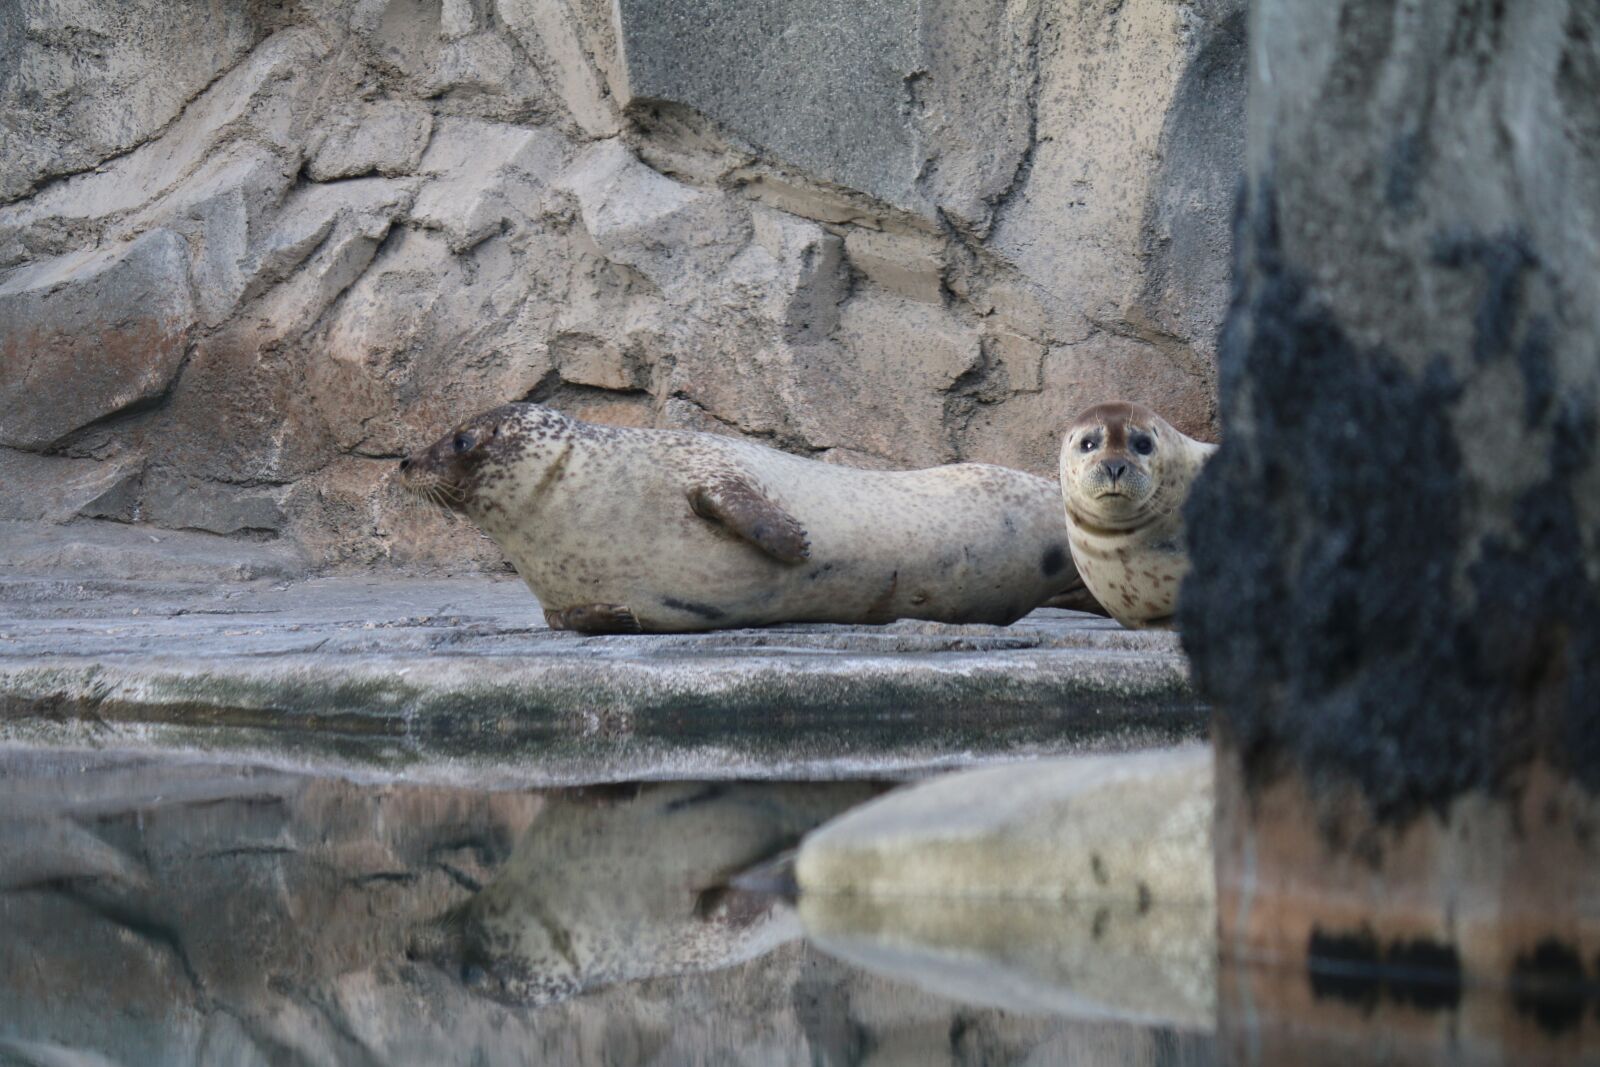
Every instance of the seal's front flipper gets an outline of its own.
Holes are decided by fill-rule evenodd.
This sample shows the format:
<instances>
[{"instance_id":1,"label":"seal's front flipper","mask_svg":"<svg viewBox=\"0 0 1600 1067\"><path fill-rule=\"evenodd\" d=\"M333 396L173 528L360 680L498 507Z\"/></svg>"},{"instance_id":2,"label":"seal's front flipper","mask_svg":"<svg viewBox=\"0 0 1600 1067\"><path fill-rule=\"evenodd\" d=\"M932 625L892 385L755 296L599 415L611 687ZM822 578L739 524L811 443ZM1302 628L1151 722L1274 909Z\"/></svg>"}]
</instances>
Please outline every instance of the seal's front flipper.
<instances>
[{"instance_id":1,"label":"seal's front flipper","mask_svg":"<svg viewBox=\"0 0 1600 1067\"><path fill-rule=\"evenodd\" d=\"M1099 615L1105 617L1110 617L1110 613L1087 588L1080 577L1068 588L1046 600L1038 606L1072 610Z\"/></svg>"},{"instance_id":2,"label":"seal's front flipper","mask_svg":"<svg viewBox=\"0 0 1600 1067\"><path fill-rule=\"evenodd\" d=\"M730 474L693 486L687 494L693 512L706 520L720 524L732 533L758 547L782 563L798 563L810 557L810 546L806 531L799 521L771 499L756 485L742 476Z\"/></svg>"},{"instance_id":3,"label":"seal's front flipper","mask_svg":"<svg viewBox=\"0 0 1600 1067\"><path fill-rule=\"evenodd\" d=\"M571 630L591 634L634 634L642 632L642 625L626 606L603 604L591 604L571 607L563 610L548 610L544 612L547 625L554 630Z\"/></svg>"}]
</instances>

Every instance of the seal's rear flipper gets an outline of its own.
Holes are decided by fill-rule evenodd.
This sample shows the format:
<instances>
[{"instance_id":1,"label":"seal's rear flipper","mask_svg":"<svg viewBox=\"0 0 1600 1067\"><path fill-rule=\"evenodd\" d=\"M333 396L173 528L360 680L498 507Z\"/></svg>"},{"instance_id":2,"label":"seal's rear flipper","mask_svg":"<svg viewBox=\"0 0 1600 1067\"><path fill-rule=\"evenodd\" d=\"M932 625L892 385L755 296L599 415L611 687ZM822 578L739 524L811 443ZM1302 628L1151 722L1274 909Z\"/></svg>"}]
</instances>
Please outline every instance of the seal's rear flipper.
<instances>
[{"instance_id":1,"label":"seal's rear flipper","mask_svg":"<svg viewBox=\"0 0 1600 1067\"><path fill-rule=\"evenodd\" d=\"M781 562L798 563L810 557L810 547L806 530L794 517L773 501L756 485L739 474L728 474L692 487L688 493L689 504L696 515L721 525L730 532L756 546Z\"/></svg>"},{"instance_id":2,"label":"seal's rear flipper","mask_svg":"<svg viewBox=\"0 0 1600 1067\"><path fill-rule=\"evenodd\" d=\"M1094 614L1105 617L1110 617L1110 613L1085 586L1080 579L1074 586L1057 594L1038 606L1044 607L1059 608Z\"/></svg>"}]
</instances>

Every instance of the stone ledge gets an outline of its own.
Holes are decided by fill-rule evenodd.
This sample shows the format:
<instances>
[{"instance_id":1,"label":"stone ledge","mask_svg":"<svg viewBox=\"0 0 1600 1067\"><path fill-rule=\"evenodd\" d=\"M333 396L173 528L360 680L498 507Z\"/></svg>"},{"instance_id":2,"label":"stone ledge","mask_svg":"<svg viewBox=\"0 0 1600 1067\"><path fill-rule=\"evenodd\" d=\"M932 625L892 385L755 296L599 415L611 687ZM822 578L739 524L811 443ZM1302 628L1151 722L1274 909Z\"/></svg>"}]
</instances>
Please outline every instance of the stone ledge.
<instances>
[{"instance_id":1,"label":"stone ledge","mask_svg":"<svg viewBox=\"0 0 1600 1067\"><path fill-rule=\"evenodd\" d=\"M588 637L544 628L536 602L518 581L507 579L320 578L296 582L143 582L0 574L0 742L222 752L269 763L482 784L538 784L624 778L838 777L919 771L985 759L1166 744L1203 735L1208 715L1190 689L1175 634L1126 632L1109 621L1066 611L1041 610L1009 628L901 622L885 627L805 625L704 634Z\"/></svg>"},{"instance_id":2,"label":"stone ledge","mask_svg":"<svg viewBox=\"0 0 1600 1067\"><path fill-rule=\"evenodd\" d=\"M1026 765L977 769L908 786L855 808L809 835L798 853L795 875L802 893L829 893L895 900L908 897L1065 901L1092 907L1119 907L1141 914L1153 905L1215 907L1211 834L1213 811L1213 758L1209 745L1196 744L1149 752L1032 761Z\"/></svg>"}]
</instances>

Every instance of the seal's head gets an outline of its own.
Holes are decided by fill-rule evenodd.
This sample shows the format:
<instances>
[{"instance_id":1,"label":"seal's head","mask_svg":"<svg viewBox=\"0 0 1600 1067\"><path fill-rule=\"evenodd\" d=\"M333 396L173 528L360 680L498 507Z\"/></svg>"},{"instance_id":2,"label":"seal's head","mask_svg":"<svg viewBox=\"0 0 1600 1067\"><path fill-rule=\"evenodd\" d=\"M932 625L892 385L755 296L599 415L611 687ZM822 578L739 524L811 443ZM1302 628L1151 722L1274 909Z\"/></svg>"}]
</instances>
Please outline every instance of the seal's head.
<instances>
[{"instance_id":1,"label":"seal's head","mask_svg":"<svg viewBox=\"0 0 1600 1067\"><path fill-rule=\"evenodd\" d=\"M402 486L409 491L449 510L473 517L494 508L497 487L512 488L526 481L541 482L544 469L561 462L573 423L558 412L531 403L515 403L492 409L463 422L433 444L400 460Z\"/></svg>"},{"instance_id":2,"label":"seal's head","mask_svg":"<svg viewBox=\"0 0 1600 1067\"><path fill-rule=\"evenodd\" d=\"M1181 458L1182 444L1176 432L1166 421L1145 407L1127 401L1098 404L1081 413L1065 431L1060 461L1060 475L1069 510L1075 521L1115 529L1137 526L1159 508L1164 467Z\"/></svg>"}]
</instances>

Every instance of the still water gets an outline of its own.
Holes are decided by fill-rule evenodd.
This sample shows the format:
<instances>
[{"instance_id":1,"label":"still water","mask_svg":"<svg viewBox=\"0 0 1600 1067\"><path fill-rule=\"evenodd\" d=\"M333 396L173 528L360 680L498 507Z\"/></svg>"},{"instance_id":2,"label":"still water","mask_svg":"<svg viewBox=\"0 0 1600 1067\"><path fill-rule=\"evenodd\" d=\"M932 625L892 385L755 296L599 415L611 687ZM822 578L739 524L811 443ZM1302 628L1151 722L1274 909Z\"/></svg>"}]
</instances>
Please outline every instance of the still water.
<instances>
[{"instance_id":1,"label":"still water","mask_svg":"<svg viewBox=\"0 0 1600 1067\"><path fill-rule=\"evenodd\" d=\"M1508 1034L1461 1023L1490 1017L1322 995L1307 975L1219 976L1208 943L1210 917L981 901L915 901L893 906L782 895L782 856L810 828L884 790L886 783L651 783L515 792L350 781L197 761L95 753L0 751L0 1063L96 1067L108 1064L797 1064L1078 1064L1584 1062L1583 1028L1551 1031L1507 1008Z\"/></svg>"}]
</instances>

